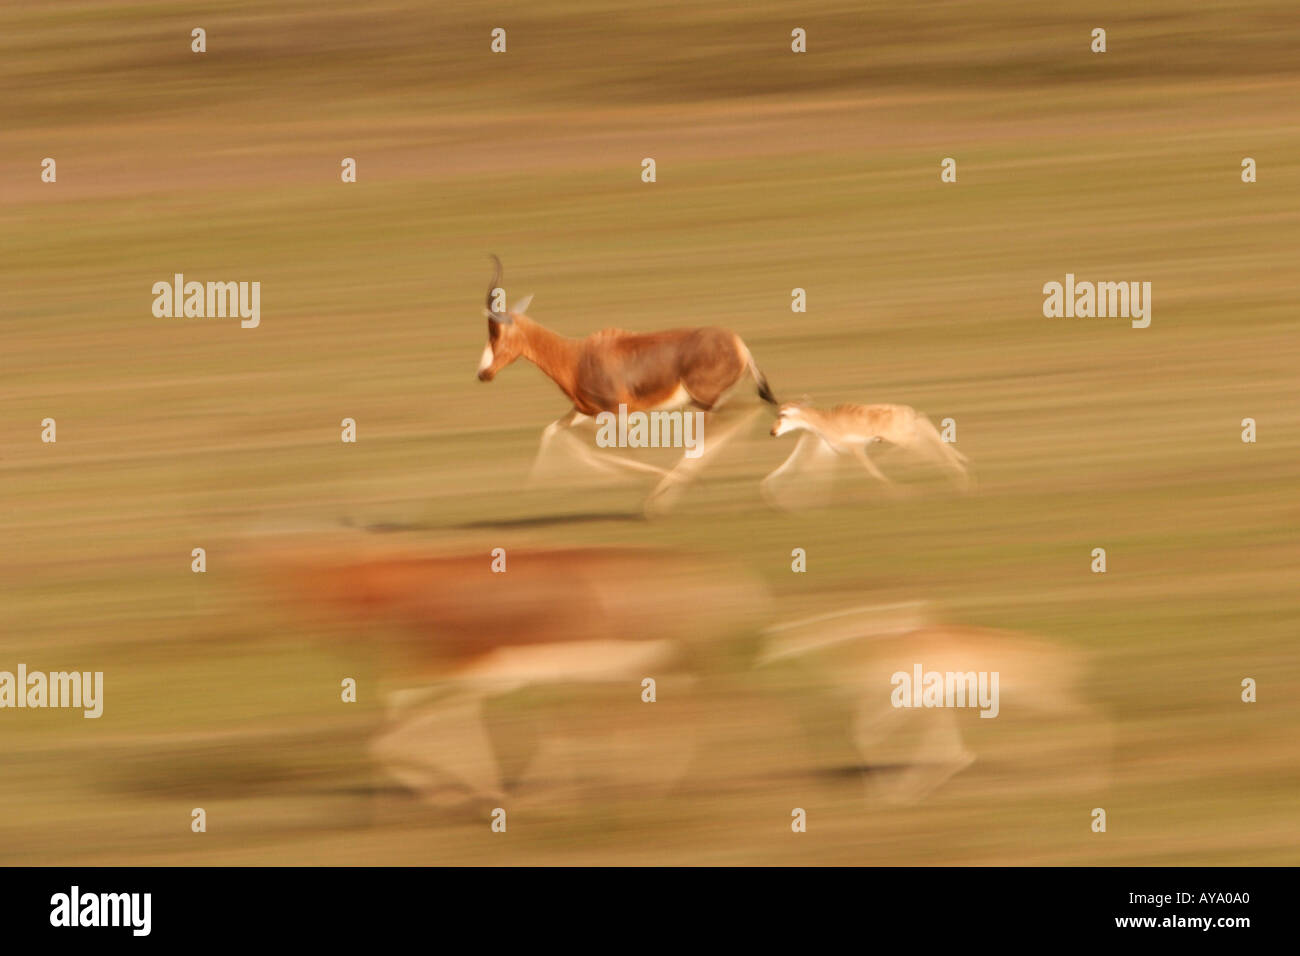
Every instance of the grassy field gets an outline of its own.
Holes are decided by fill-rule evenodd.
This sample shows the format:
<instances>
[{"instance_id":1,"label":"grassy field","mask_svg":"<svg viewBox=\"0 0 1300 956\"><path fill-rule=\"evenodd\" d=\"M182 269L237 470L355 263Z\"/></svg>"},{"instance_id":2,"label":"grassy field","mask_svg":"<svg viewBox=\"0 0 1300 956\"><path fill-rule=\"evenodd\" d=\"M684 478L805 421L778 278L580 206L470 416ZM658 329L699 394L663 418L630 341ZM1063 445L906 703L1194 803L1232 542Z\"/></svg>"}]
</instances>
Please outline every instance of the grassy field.
<instances>
[{"instance_id":1,"label":"grassy field","mask_svg":"<svg viewBox=\"0 0 1300 956\"><path fill-rule=\"evenodd\" d=\"M1289 1L1093 3L1058 12L1033 3L943 2L864 11L862 3L454 3L307 4L59 3L0 7L0 236L0 481L0 668L104 670L105 715L95 722L70 711L0 711L0 863L122 864L726 863L731 864L1296 864L1300 743L1297 557L1300 173L1300 23ZM981 760L921 804L902 808L865 801L840 716L791 675L731 675L661 716L701 728L700 754L669 797L616 796L516 812L504 841L476 814L432 811L385 788L364 749L383 715L378 693L339 705L338 675L353 673L367 690L388 679L364 649L331 648L266 604L259 580L238 568L242 535L262 528L339 525L412 527L394 538L435 548L589 544L665 546L737 560L765 579L782 620L845 604L925 600L947 621L1025 631L1087 655L1087 696L1114 726L1114 748L1100 782L1044 774L1032 753L1055 746L1054 728L1015 718L969 731ZM556 386L522 362L486 386L475 381L491 251L503 257L508 291L536 292L532 317L564 333L719 324L741 333L781 397L902 402L958 424L959 446L975 463L980 492L963 498L923 471L898 470L919 493L893 501L847 481L831 507L784 515L762 504L757 482L791 450L756 424L666 519L640 517L644 487L525 482L541 429L568 409ZM262 323L153 318L151 286L179 271L194 279L261 281ZM1043 283L1078 277L1153 283L1153 323L1042 317ZM552 693L503 700L491 720L503 756L538 709L574 714ZM601 699L587 723L618 729L640 704ZM790 807L809 809L809 833L791 837ZM808 29L808 54L788 51L792 27ZM508 53L488 53L494 26L508 29ZM208 573L190 573L191 548L208 548ZM1089 573L1092 548L1107 548L1108 574ZM808 289L808 313L790 313L791 288ZM358 444L339 442L341 418L358 421ZM340 183L341 158L357 158L358 183ZM1108 29L1108 53L1088 51L1094 26ZM1258 680L1259 703L1240 702L1241 678ZM1111 817L1104 837L1087 826L1097 805ZM208 833L189 832L194 806L208 810ZM939 182L942 158L957 159L958 183ZM1258 160L1259 182L1241 183L1242 157ZM189 52L193 27L207 29L207 54ZM808 574L790 573L794 547L808 550ZM640 182L641 158L656 158L658 182ZM57 419L57 444L39 441L43 418ZM1244 417L1258 421L1258 443L1239 440ZM40 182L42 158L57 160L57 183Z\"/></svg>"}]
</instances>

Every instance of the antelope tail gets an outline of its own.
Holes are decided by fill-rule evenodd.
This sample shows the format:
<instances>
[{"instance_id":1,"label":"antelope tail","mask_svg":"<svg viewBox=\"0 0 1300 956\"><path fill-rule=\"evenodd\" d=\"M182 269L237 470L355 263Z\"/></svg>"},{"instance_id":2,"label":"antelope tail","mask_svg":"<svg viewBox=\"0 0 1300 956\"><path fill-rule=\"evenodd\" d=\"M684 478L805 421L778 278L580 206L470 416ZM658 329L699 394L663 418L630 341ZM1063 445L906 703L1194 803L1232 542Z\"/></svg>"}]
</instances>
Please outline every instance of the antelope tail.
<instances>
[{"instance_id":1,"label":"antelope tail","mask_svg":"<svg viewBox=\"0 0 1300 956\"><path fill-rule=\"evenodd\" d=\"M737 340L742 357L755 380L759 397L764 401L775 406L780 404L774 395L764 375L758 367L746 344L738 338Z\"/></svg>"}]
</instances>

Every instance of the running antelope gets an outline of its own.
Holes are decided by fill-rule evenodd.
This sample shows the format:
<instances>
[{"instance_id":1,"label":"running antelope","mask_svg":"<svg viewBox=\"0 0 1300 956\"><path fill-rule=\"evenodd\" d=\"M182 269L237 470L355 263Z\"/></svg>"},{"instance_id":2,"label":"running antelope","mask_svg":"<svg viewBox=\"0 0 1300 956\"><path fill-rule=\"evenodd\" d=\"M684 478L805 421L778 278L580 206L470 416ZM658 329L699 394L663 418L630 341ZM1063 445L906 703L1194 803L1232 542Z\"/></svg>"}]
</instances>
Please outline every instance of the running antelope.
<instances>
[{"instance_id":1,"label":"running antelope","mask_svg":"<svg viewBox=\"0 0 1300 956\"><path fill-rule=\"evenodd\" d=\"M1002 738L996 756L1013 760L1020 787L1067 777L1090 788L1105 781L1112 742L1112 726L1080 690L1088 657L1078 650L1024 634L946 624L933 620L923 604L911 603L844 609L767 629L760 666L794 663L801 680L814 679L824 687L818 699L838 699L852 712L851 737L865 770L868 793L891 803L916 803L976 761L976 752L967 745L966 735L978 724L983 733L977 738L991 745ZM924 670L928 681L937 675L945 681L940 692L923 693L921 685L904 687L907 679ZM1032 751L1022 738L1031 719L1049 747L1045 753ZM980 700L980 691L992 688L992 701Z\"/></svg>"},{"instance_id":2,"label":"running antelope","mask_svg":"<svg viewBox=\"0 0 1300 956\"><path fill-rule=\"evenodd\" d=\"M930 460L938 462L954 470L960 487L969 488L968 459L943 440L928 418L906 405L878 404L874 405L842 404L827 410L820 410L804 402L789 402L781 405L771 431L773 437L799 430L804 432L789 458L762 481L762 490L770 502L774 500L772 492L777 480L793 472L824 466L831 463L837 455L854 457L869 474L887 485L893 484L871 460L866 450L869 445L882 442L909 449Z\"/></svg>"},{"instance_id":3,"label":"running antelope","mask_svg":"<svg viewBox=\"0 0 1300 956\"><path fill-rule=\"evenodd\" d=\"M478 369L478 379L488 382L520 356L532 362L557 384L573 404L572 410L544 429L534 471L556 436L601 413L650 412L693 406L708 413L718 408L747 373L754 378L760 398L776 406L777 402L744 341L731 331L715 327L677 329L645 334L607 328L582 339L567 338L539 324L525 314L533 296L525 297L505 312L497 311L502 268L499 259L493 255L494 273L487 292L488 339ZM600 455L584 446L581 453L588 463L603 468L618 467L662 476L646 503L648 511L667 507L672 489L679 488L748 421L748 417L719 434L710 434L695 456L685 456L669 471L607 453Z\"/></svg>"},{"instance_id":4,"label":"running antelope","mask_svg":"<svg viewBox=\"0 0 1300 956\"><path fill-rule=\"evenodd\" d=\"M758 631L767 601L762 583L728 561L638 548L506 548L496 571L490 550L445 552L352 536L331 544L314 537L260 546L253 567L275 596L313 621L316 634L335 638L367 667L374 666L389 688L387 726L371 741L371 755L388 774L429 803L453 804L471 800L502 801L509 779L520 794L553 798L588 781L642 792L671 786L685 771L693 750L692 729L663 719L664 707L690 706L692 683L726 659L733 642ZM507 742L535 738L530 758L511 773L499 757L484 715L495 699L532 686L534 699L549 684L562 703L545 709L531 703L506 734ZM654 678L663 703L651 708L642 704L646 677Z\"/></svg>"}]
</instances>

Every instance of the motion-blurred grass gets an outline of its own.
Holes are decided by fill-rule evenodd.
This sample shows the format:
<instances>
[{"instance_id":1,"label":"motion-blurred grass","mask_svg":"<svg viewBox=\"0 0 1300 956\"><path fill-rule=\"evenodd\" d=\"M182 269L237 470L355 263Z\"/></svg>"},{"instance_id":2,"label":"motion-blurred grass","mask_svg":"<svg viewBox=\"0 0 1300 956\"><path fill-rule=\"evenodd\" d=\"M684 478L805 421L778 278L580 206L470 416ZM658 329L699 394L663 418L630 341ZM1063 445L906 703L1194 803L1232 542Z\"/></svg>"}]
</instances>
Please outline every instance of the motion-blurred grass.
<instances>
[{"instance_id":1,"label":"motion-blurred grass","mask_svg":"<svg viewBox=\"0 0 1300 956\"><path fill-rule=\"evenodd\" d=\"M0 858L9 863L1296 863L1297 707L1297 271L1300 181L1296 11L1288 2L1097 4L1062 12L1033 3L616 5L574 0L541 4L283 4L61 3L0 9L3 380L2 668L105 670L105 717L93 722L67 711L1 713ZM374 802L364 742L381 717L377 692L352 709L336 703L340 674L380 679L364 647L327 650L261 605L231 567L241 531L338 522L418 525L430 545L651 544L735 554L767 578L785 618L847 603L928 599L956 622L1022 629L1093 653L1089 695L1116 725L1110 787L1081 792L1026 773L1015 752L1052 738L1028 723L1006 744L982 726L971 737L990 754L917 808L868 805L856 780L821 773L845 762L834 713L811 739L791 727L788 695L763 677L716 687L699 765L672 799L599 802L582 814L513 817L508 844L478 819ZM833 401L898 401L958 422L960 447L975 461L981 493L964 500L917 472L922 494L893 503L850 487L837 509L782 516L761 505L756 482L790 451L755 428L666 521L632 519L645 488L525 487L540 429L567 409L554 385L522 363L486 387L472 378L485 333L479 311L490 251L502 254L509 291L536 293L533 317L565 333L719 323L742 333L779 394ZM1042 319L1041 285L1065 274L1153 282L1154 322ZM153 318L150 286L172 276L262 282L263 324ZM809 809L810 833L790 838L789 807ZM487 52L491 27L508 28L509 54ZM788 53L791 27L809 30L809 54ZM1088 832L1091 807L1108 808L1110 833ZM189 551L209 547L208 574L190 574ZM208 809L209 833L189 833L190 807ZM1091 27L1108 29L1108 54L1088 52ZM1238 702L1244 676L1259 680L1260 703ZM341 157L357 158L359 183L339 183ZM958 184L938 182L942 157L958 159ZM342 417L358 420L359 444L337 440ZM808 549L809 573L790 574L791 548ZM808 314L789 313L792 287L808 289ZM192 27L208 30L208 54L188 52ZM1259 183L1240 183L1241 157L1259 161ZM1109 574L1087 571L1096 546L1108 548ZM57 418L59 443L39 443L39 422ZM58 184L38 181L43 156L58 160ZM1242 417L1258 420L1259 443L1239 442ZM642 157L658 160L658 183L639 182Z\"/></svg>"}]
</instances>

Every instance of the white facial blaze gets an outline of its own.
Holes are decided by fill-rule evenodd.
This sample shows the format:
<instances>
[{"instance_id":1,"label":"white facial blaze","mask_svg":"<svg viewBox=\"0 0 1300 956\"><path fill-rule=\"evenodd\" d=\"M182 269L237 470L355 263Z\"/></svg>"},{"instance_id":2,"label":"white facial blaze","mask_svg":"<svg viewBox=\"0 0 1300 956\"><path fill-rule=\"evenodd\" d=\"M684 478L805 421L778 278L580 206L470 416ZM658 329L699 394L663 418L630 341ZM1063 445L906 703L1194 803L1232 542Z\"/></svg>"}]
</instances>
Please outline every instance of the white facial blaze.
<instances>
[{"instance_id":1,"label":"white facial blaze","mask_svg":"<svg viewBox=\"0 0 1300 956\"><path fill-rule=\"evenodd\" d=\"M494 356L491 343L488 343L485 347L481 357L478 369L480 373L486 370L491 366Z\"/></svg>"}]
</instances>

